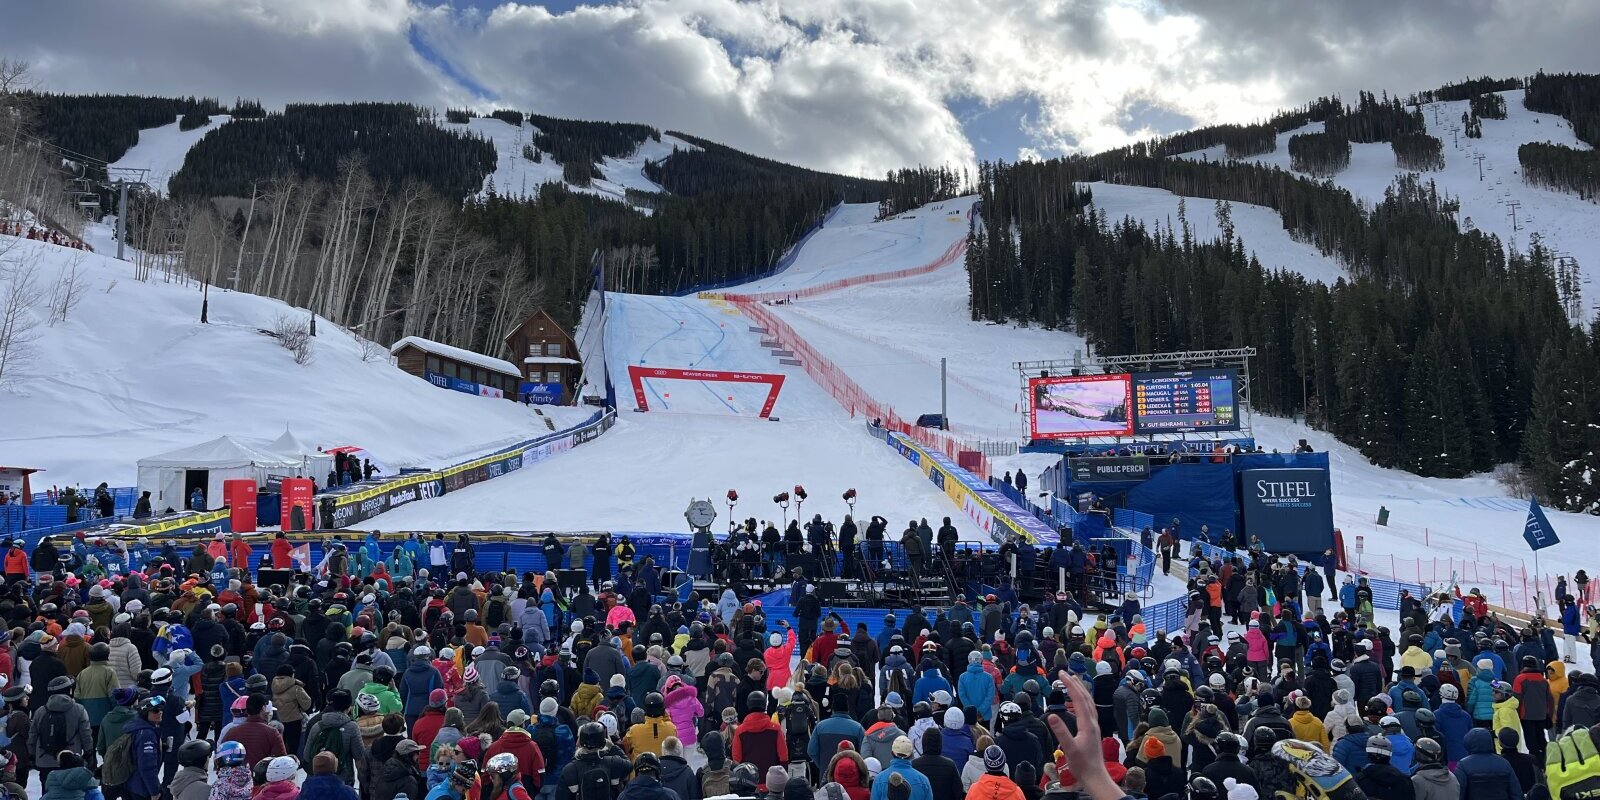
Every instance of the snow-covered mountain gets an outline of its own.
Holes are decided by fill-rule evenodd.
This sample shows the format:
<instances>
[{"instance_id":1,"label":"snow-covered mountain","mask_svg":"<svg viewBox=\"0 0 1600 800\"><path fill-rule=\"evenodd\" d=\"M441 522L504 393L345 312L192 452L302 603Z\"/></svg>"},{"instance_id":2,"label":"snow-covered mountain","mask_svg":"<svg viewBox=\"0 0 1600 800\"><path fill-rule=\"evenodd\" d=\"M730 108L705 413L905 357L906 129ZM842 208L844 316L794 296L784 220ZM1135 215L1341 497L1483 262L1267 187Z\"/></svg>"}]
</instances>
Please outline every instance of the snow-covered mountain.
<instances>
[{"instance_id":1,"label":"snow-covered mountain","mask_svg":"<svg viewBox=\"0 0 1600 800\"><path fill-rule=\"evenodd\" d=\"M1589 151L1590 146L1577 138L1569 122L1560 116L1529 111L1523 104L1524 90L1500 91L1505 100L1507 119L1482 118L1482 138L1467 138L1461 120L1469 101L1431 102L1420 106L1428 134L1443 141L1445 166L1442 170L1420 173L1424 180L1434 182L1442 193L1460 202L1459 223L1496 235L1513 248L1526 250L1535 234L1559 255L1575 256L1582 271L1584 308L1600 309L1600 238L1593 236L1600 207L1573 194L1525 183L1521 174L1517 148L1528 142L1547 142ZM1405 170L1397 167L1390 143L1351 143L1350 166L1331 177L1332 182L1371 204L1376 204ZM1322 132L1323 123L1315 122L1278 134L1276 151L1239 160L1291 170L1288 140L1297 134ZM1195 160L1228 161L1222 144L1177 156ZM1189 213L1194 218L1198 203L1206 204L1202 212L1209 217L1211 200L1189 200ZM1158 210L1135 215L1152 222L1165 216ZM1254 237L1247 231L1241 231L1248 245ZM1327 281L1326 275L1307 273L1311 277Z\"/></svg>"}]
</instances>

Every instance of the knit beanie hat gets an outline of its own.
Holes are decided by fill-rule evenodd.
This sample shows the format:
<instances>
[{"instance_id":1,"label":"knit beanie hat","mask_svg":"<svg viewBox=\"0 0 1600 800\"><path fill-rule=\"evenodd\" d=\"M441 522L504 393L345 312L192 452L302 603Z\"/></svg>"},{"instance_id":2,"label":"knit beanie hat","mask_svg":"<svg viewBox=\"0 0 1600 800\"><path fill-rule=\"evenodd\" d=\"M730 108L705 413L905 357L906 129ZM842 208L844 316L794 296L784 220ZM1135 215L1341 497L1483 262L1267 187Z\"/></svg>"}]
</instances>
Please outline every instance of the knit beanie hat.
<instances>
[{"instance_id":1,"label":"knit beanie hat","mask_svg":"<svg viewBox=\"0 0 1600 800\"><path fill-rule=\"evenodd\" d=\"M991 744L983 751L984 766L988 773L1003 774L1007 763L1005 753L999 746Z\"/></svg>"},{"instance_id":2,"label":"knit beanie hat","mask_svg":"<svg viewBox=\"0 0 1600 800\"><path fill-rule=\"evenodd\" d=\"M1146 736L1142 748L1142 754L1145 760L1151 760L1162 757L1166 755L1166 750L1164 745L1160 739L1154 736Z\"/></svg>"},{"instance_id":3,"label":"knit beanie hat","mask_svg":"<svg viewBox=\"0 0 1600 800\"><path fill-rule=\"evenodd\" d=\"M769 796L783 794L789 780L789 773L785 767L774 765L767 770L765 781Z\"/></svg>"},{"instance_id":4,"label":"knit beanie hat","mask_svg":"<svg viewBox=\"0 0 1600 800\"><path fill-rule=\"evenodd\" d=\"M888 793L889 800L908 800L911 796L911 789L910 785L902 773L898 772L889 774Z\"/></svg>"},{"instance_id":5,"label":"knit beanie hat","mask_svg":"<svg viewBox=\"0 0 1600 800\"><path fill-rule=\"evenodd\" d=\"M338 760L336 755L327 751L322 751L312 758L312 775L335 774L338 769Z\"/></svg>"}]
</instances>

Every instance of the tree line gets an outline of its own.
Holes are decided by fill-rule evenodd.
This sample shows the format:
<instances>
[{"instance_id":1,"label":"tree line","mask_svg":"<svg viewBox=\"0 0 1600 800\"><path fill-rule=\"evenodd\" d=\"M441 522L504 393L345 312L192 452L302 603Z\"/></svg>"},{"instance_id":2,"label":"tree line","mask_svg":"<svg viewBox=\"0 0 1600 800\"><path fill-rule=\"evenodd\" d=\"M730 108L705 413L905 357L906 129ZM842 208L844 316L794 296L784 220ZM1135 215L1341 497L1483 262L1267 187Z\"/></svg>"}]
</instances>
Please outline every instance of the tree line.
<instances>
[{"instance_id":1,"label":"tree line","mask_svg":"<svg viewBox=\"0 0 1600 800\"><path fill-rule=\"evenodd\" d=\"M1413 171L1436 171L1444 168L1445 162L1442 151L1442 140L1424 133L1410 133L1395 136L1391 141L1391 147L1394 153L1397 167Z\"/></svg>"},{"instance_id":2,"label":"tree line","mask_svg":"<svg viewBox=\"0 0 1600 800\"><path fill-rule=\"evenodd\" d=\"M1593 467L1600 444L1600 385L1588 365L1547 376L1538 369L1547 351L1600 353L1600 329L1569 325L1555 277L1556 258L1536 241L1527 253L1508 253L1497 238L1456 226L1454 203L1414 177L1403 177L1370 212L1344 190L1257 165L1193 162L1155 157L1148 143L1101 155L1022 164L984 164L978 175L983 211L967 252L974 318L1073 328L1103 355L1252 346L1260 353L1251 369L1255 408L1280 415L1301 414L1379 464L1433 476L1457 477L1518 459L1540 495L1565 508L1593 508L1595 488L1563 490L1566 465L1546 456L1556 438L1562 453L1581 452ZM1229 202L1251 202L1277 209L1290 233L1346 263L1349 275L1331 285L1309 281L1297 273L1264 269L1226 223L1219 241L1197 243L1183 214L1174 229L1150 229L1138 222L1106 220L1074 182L1100 180L1158 188L1215 201L1219 218L1227 219ZM1559 383L1567 405L1537 402L1541 383Z\"/></svg>"},{"instance_id":3,"label":"tree line","mask_svg":"<svg viewBox=\"0 0 1600 800\"><path fill-rule=\"evenodd\" d=\"M374 178L397 183L411 178L422 182L440 195L458 200L478 191L496 163L496 151L489 141L433 125L431 111L407 103L370 103L290 104L282 110L246 124L220 126L209 132L189 150L182 168L169 180L169 190L180 198L241 197L250 196L253 184L282 175L327 181L337 178L341 158L359 151Z\"/></svg>"},{"instance_id":4,"label":"tree line","mask_svg":"<svg viewBox=\"0 0 1600 800\"><path fill-rule=\"evenodd\" d=\"M37 92L21 92L19 99L28 105L32 124L40 137L59 147L98 161L115 162L139 141L139 130L169 125L183 116L193 113L209 115L224 113L225 109L215 98L172 98L110 94L68 95ZM95 177L104 178L103 171Z\"/></svg>"},{"instance_id":5,"label":"tree line","mask_svg":"<svg viewBox=\"0 0 1600 800\"><path fill-rule=\"evenodd\" d=\"M886 175L882 198L879 202L878 219L884 219L932 203L950 199L971 193L971 184L965 168L935 167L921 166L891 171Z\"/></svg>"}]
</instances>

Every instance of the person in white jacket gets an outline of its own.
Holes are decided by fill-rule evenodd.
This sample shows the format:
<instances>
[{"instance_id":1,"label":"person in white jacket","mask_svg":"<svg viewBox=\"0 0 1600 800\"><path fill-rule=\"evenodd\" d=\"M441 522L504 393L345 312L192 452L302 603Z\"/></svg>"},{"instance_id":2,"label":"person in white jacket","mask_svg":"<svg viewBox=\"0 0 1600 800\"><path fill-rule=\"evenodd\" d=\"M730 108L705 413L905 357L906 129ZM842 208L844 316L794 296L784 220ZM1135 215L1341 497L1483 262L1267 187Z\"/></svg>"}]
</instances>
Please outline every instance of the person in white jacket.
<instances>
[{"instance_id":1,"label":"person in white jacket","mask_svg":"<svg viewBox=\"0 0 1600 800\"><path fill-rule=\"evenodd\" d=\"M1365 728L1365 723L1359 710L1352 698L1350 692L1344 689L1338 689L1333 693L1334 707L1323 720L1330 740L1335 742L1351 732Z\"/></svg>"}]
</instances>

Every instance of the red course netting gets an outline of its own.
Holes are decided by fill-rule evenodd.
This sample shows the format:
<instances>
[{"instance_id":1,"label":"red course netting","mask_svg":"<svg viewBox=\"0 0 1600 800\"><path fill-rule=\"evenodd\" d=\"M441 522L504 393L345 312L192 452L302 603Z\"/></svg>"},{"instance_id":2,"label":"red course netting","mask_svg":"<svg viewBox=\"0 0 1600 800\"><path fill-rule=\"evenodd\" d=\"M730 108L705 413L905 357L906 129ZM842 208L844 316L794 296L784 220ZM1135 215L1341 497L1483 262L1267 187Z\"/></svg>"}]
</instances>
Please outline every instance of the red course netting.
<instances>
[{"instance_id":1,"label":"red course netting","mask_svg":"<svg viewBox=\"0 0 1600 800\"><path fill-rule=\"evenodd\" d=\"M788 325L762 304L776 299L815 295L849 286L926 273L949 264L964 253L966 244L962 239L931 264L899 271L846 279L794 292L723 296L753 322L765 328L772 339L786 349L792 350L807 374L841 404L853 416L860 415L879 420L884 428L902 433L924 446L941 451L986 481L991 473L988 461L978 449L945 432L923 428L907 422L891 407L875 399L839 368L802 338Z\"/></svg>"}]
</instances>

